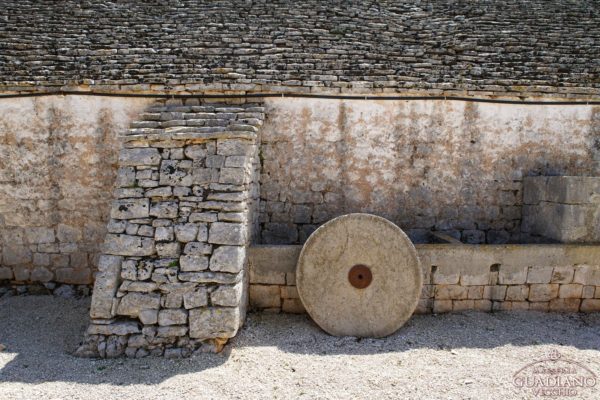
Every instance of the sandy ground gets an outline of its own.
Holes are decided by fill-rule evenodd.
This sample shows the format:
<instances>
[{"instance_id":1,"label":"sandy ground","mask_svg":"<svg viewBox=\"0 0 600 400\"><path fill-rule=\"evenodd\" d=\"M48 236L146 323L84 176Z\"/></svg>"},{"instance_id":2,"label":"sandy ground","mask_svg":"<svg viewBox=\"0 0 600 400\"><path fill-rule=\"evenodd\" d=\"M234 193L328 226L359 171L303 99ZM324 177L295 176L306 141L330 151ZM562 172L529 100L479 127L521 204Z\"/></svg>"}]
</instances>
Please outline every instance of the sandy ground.
<instances>
[{"instance_id":1,"label":"sandy ground","mask_svg":"<svg viewBox=\"0 0 600 400\"><path fill-rule=\"evenodd\" d=\"M534 398L533 394L513 387L512 375L524 365L544 357L551 350L558 350L567 358L581 363L600 376L600 315L566 315L520 312L486 314L473 312L449 315L414 316L398 333L380 340L329 337L305 316L250 314L244 329L221 354L203 354L187 359L174 360L161 358L100 360L74 358L70 353L77 347L86 326L89 299L69 300L47 296L20 296L0 299L0 342L7 347L0 355L0 399L152 399L270 398L287 399L303 398L338 399L360 398L453 399L497 399ZM600 399L600 384L581 390L575 398Z\"/></svg>"}]
</instances>

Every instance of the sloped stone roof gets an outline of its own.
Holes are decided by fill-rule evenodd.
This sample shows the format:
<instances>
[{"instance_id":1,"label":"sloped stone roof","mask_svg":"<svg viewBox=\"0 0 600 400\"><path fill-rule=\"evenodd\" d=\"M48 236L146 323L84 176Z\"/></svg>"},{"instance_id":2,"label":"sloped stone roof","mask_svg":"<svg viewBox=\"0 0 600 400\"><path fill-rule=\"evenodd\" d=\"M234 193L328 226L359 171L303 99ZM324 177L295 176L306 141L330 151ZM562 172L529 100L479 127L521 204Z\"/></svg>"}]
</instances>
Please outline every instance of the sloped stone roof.
<instances>
[{"instance_id":1,"label":"sloped stone roof","mask_svg":"<svg viewBox=\"0 0 600 400\"><path fill-rule=\"evenodd\" d=\"M597 97L600 93L600 4L593 0L401 1L230 1L105 1L66 1L3 0L0 15L0 88L4 92L56 87L114 91L191 92L384 93L404 93L425 90L429 93L446 93L572 97Z\"/></svg>"}]
</instances>

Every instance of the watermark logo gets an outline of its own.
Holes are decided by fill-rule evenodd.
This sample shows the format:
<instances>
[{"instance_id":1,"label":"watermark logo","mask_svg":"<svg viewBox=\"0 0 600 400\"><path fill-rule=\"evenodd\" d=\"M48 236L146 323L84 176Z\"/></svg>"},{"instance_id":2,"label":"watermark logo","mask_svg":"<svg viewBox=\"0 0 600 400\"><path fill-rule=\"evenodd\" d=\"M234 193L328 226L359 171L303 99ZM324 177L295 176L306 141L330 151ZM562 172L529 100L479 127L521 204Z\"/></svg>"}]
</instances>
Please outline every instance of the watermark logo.
<instances>
[{"instance_id":1,"label":"watermark logo","mask_svg":"<svg viewBox=\"0 0 600 400\"><path fill-rule=\"evenodd\" d=\"M588 390L596 385L597 379L596 375L590 369L578 362L567 359L557 350L553 350L543 359L528 364L522 368L513 375L513 384L535 396L551 398L566 397L574 397L580 395L583 391Z\"/></svg>"}]
</instances>

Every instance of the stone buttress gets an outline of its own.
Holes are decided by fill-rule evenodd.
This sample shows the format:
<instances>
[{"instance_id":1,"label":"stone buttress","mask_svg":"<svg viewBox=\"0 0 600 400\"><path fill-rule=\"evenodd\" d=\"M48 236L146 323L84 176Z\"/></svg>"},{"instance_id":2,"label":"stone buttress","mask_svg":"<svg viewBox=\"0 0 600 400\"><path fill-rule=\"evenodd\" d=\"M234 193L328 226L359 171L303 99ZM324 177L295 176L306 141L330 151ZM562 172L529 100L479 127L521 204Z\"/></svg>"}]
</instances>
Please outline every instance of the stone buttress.
<instances>
[{"instance_id":1,"label":"stone buttress","mask_svg":"<svg viewBox=\"0 0 600 400\"><path fill-rule=\"evenodd\" d=\"M205 103L193 99L160 101L145 112L124 137L108 226L95 283L90 313L91 323L77 354L83 356L115 357L124 354L131 357L141 357L147 355L186 356L195 351L219 351L227 340L237 333L244 320L247 301L247 248L256 232L259 185L258 131L264 119L264 108L258 103L237 104Z\"/></svg>"}]
</instances>

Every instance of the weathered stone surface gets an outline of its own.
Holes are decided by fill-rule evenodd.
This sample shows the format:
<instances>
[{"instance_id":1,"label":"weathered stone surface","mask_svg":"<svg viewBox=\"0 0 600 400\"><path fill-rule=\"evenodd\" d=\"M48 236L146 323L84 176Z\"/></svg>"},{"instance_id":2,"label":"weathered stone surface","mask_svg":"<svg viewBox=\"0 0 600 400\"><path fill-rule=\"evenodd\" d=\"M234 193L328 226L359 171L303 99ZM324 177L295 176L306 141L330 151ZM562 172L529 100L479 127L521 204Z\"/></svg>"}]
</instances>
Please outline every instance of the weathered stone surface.
<instances>
[{"instance_id":1,"label":"weathered stone surface","mask_svg":"<svg viewBox=\"0 0 600 400\"><path fill-rule=\"evenodd\" d=\"M549 301L553 299L558 297L559 288L559 284L531 284L530 287L529 297L529 301L535 302L544 301Z\"/></svg>"},{"instance_id":2,"label":"weathered stone surface","mask_svg":"<svg viewBox=\"0 0 600 400\"><path fill-rule=\"evenodd\" d=\"M178 206L176 202L172 201L161 202L153 203L150 208L149 215L154 216L158 218L173 218L177 217L178 210Z\"/></svg>"},{"instance_id":3,"label":"weathered stone surface","mask_svg":"<svg viewBox=\"0 0 600 400\"><path fill-rule=\"evenodd\" d=\"M239 309L235 308L213 307L205 309L193 309L189 311L189 334L191 338L198 339L223 338L231 338L236 334L240 324L239 322L240 316Z\"/></svg>"},{"instance_id":4,"label":"weathered stone surface","mask_svg":"<svg viewBox=\"0 0 600 400\"><path fill-rule=\"evenodd\" d=\"M180 257L179 262L180 266L180 270L184 272L195 272L207 270L209 265L209 260L207 256L197 255L185 255Z\"/></svg>"},{"instance_id":5,"label":"weathered stone surface","mask_svg":"<svg viewBox=\"0 0 600 400\"><path fill-rule=\"evenodd\" d=\"M206 288L200 287L193 291L190 291L183 294L183 300L184 308L187 309L202 307L206 306L208 303L208 294Z\"/></svg>"},{"instance_id":6,"label":"weathered stone surface","mask_svg":"<svg viewBox=\"0 0 600 400\"><path fill-rule=\"evenodd\" d=\"M241 246L220 246L214 250L210 260L210 267L211 271L227 272L234 273L240 272L245 263L245 248Z\"/></svg>"},{"instance_id":7,"label":"weathered stone surface","mask_svg":"<svg viewBox=\"0 0 600 400\"><path fill-rule=\"evenodd\" d=\"M246 233L243 225L236 223L215 222L210 225L208 242L213 244L236 245L244 245L246 242Z\"/></svg>"},{"instance_id":8,"label":"weathered stone surface","mask_svg":"<svg viewBox=\"0 0 600 400\"><path fill-rule=\"evenodd\" d=\"M114 255L133 256L146 256L154 254L155 250L154 244L154 240L137 236L118 234L107 234L105 240L103 247L105 253Z\"/></svg>"},{"instance_id":9,"label":"weathered stone surface","mask_svg":"<svg viewBox=\"0 0 600 400\"><path fill-rule=\"evenodd\" d=\"M215 272L182 272L177 275L181 281L203 283L231 284L237 283L241 278L239 274L231 274Z\"/></svg>"},{"instance_id":10,"label":"weathered stone surface","mask_svg":"<svg viewBox=\"0 0 600 400\"><path fill-rule=\"evenodd\" d=\"M112 303L119 285L119 279L122 257L106 255L102 255L99 259L98 266L99 272L96 276L94 287L94 294L91 301L90 314L91 318L110 318L113 316L112 309Z\"/></svg>"},{"instance_id":11,"label":"weathered stone surface","mask_svg":"<svg viewBox=\"0 0 600 400\"><path fill-rule=\"evenodd\" d=\"M119 164L122 166L142 166L140 165L156 166L160 164L161 158L160 154L156 148L132 148L128 149L122 149L119 155Z\"/></svg>"},{"instance_id":12,"label":"weathered stone surface","mask_svg":"<svg viewBox=\"0 0 600 400\"><path fill-rule=\"evenodd\" d=\"M138 199L123 199L114 201L111 211L111 218L120 219L126 219L145 218L149 216L149 200L146 198L140 198Z\"/></svg>"},{"instance_id":13,"label":"weathered stone surface","mask_svg":"<svg viewBox=\"0 0 600 400\"><path fill-rule=\"evenodd\" d=\"M190 242L185 245L184 250L184 254L191 255L204 255L211 254L212 250L212 246L210 244L198 242Z\"/></svg>"},{"instance_id":14,"label":"weathered stone surface","mask_svg":"<svg viewBox=\"0 0 600 400\"><path fill-rule=\"evenodd\" d=\"M7 267L0 267L0 280L9 280L13 278L13 274L12 269L11 269Z\"/></svg>"},{"instance_id":15,"label":"weathered stone surface","mask_svg":"<svg viewBox=\"0 0 600 400\"><path fill-rule=\"evenodd\" d=\"M367 214L351 214L331 220L313 233L305 245L299 259L296 274L298 292L307 311L319 326L332 335L368 337L380 337L389 335L402 326L415 310L422 288L422 273L417 255L413 245L400 228L383 218ZM367 265L374 277L368 286L360 289L351 285L348 276L350 269L357 264Z\"/></svg>"},{"instance_id":16,"label":"weathered stone surface","mask_svg":"<svg viewBox=\"0 0 600 400\"><path fill-rule=\"evenodd\" d=\"M221 286L215 290L211 294L211 301L213 305L218 306L235 307L239 306L242 297L243 289L243 283L241 282L237 284L232 286Z\"/></svg>"},{"instance_id":17,"label":"weathered stone surface","mask_svg":"<svg viewBox=\"0 0 600 400\"><path fill-rule=\"evenodd\" d=\"M183 309L164 309L159 311L158 318L158 323L160 326L181 325L186 324L187 320L188 312Z\"/></svg>"},{"instance_id":18,"label":"weathered stone surface","mask_svg":"<svg viewBox=\"0 0 600 400\"><path fill-rule=\"evenodd\" d=\"M123 321L106 325L102 325L92 324L88 327L87 333L90 335L113 335L124 336L126 335L140 333L141 331L137 323L132 321Z\"/></svg>"},{"instance_id":19,"label":"weathered stone surface","mask_svg":"<svg viewBox=\"0 0 600 400\"><path fill-rule=\"evenodd\" d=\"M198 228L197 224L191 223L184 224L179 224L174 227L174 232L177 240L184 243L191 242L195 240L198 233Z\"/></svg>"},{"instance_id":20,"label":"weathered stone surface","mask_svg":"<svg viewBox=\"0 0 600 400\"><path fill-rule=\"evenodd\" d=\"M26 239L28 243L53 243L55 240L54 230L50 228L42 227L31 227L25 229L25 233Z\"/></svg>"},{"instance_id":21,"label":"weathered stone surface","mask_svg":"<svg viewBox=\"0 0 600 400\"><path fill-rule=\"evenodd\" d=\"M158 312L160 312L156 309L154 310L143 310L139 312L139 318L142 323L148 325L152 325L157 323L158 321Z\"/></svg>"},{"instance_id":22,"label":"weathered stone surface","mask_svg":"<svg viewBox=\"0 0 600 400\"><path fill-rule=\"evenodd\" d=\"M117 315L125 315L135 317L139 315L140 311L145 310L158 309L160 304L160 295L156 294L127 293L120 301L117 311Z\"/></svg>"}]
</instances>

